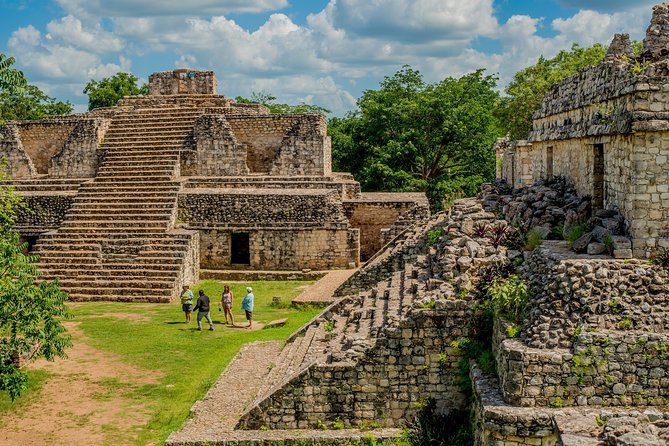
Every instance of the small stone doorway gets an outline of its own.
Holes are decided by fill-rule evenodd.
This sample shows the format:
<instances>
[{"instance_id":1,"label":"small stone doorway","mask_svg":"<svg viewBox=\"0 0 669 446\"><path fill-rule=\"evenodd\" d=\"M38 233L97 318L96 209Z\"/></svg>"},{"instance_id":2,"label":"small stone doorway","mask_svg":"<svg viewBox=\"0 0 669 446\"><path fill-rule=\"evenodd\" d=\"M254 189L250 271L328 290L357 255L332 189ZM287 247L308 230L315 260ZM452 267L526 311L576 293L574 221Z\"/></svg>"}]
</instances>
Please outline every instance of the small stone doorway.
<instances>
[{"instance_id":1,"label":"small stone doorway","mask_svg":"<svg viewBox=\"0 0 669 446\"><path fill-rule=\"evenodd\" d=\"M250 240L249 233L241 232L231 233L231 265L250 265Z\"/></svg>"},{"instance_id":2,"label":"small stone doorway","mask_svg":"<svg viewBox=\"0 0 669 446\"><path fill-rule=\"evenodd\" d=\"M604 158L604 144L593 144L593 182L592 205L592 210L602 209L604 208L605 194L604 173L605 175Z\"/></svg>"}]
</instances>

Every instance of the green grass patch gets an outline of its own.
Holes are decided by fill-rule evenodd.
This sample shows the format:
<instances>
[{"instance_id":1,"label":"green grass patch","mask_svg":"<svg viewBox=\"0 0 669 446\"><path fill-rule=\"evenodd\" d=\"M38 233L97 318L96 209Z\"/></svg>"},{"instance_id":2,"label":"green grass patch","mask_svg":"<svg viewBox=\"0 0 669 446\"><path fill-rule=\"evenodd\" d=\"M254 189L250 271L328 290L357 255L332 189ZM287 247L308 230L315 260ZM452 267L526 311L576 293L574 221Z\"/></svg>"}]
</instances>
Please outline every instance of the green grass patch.
<instances>
[{"instance_id":1,"label":"green grass patch","mask_svg":"<svg viewBox=\"0 0 669 446\"><path fill-rule=\"evenodd\" d=\"M144 374L155 378L158 383L131 386L114 379L105 381L98 398L104 399L118 392L129 398L143 403L151 416L137 437L119 439L120 432L114 432L115 440L125 444L132 442L137 444L162 443L172 431L177 429L183 424L193 403L204 395L243 345L254 341L283 340L318 313L320 309L309 307L279 308L271 305L273 295L288 301L298 295L304 286L314 282L292 281L264 281L249 283L229 283L234 294L233 312L237 325L247 324L240 304L247 286L252 286L255 297L254 321L262 323L281 318L288 318L286 325L269 330L249 330L224 326L224 313L218 310L224 283L207 279L193 288L195 296L201 288L211 297L215 330L210 333L205 319L202 332L196 330L195 314L190 325L184 324L184 315L178 302L170 304L86 303L71 305L74 318L93 347L118 354L124 361L137 367Z\"/></svg>"},{"instance_id":2,"label":"green grass patch","mask_svg":"<svg viewBox=\"0 0 669 446\"><path fill-rule=\"evenodd\" d=\"M20 412L21 408L30 403L39 393L43 385L47 380L50 374L44 370L29 370L27 372L28 376L27 389L21 393L20 397L13 402L10 399L6 392L0 392L0 413L8 411Z\"/></svg>"}]
</instances>

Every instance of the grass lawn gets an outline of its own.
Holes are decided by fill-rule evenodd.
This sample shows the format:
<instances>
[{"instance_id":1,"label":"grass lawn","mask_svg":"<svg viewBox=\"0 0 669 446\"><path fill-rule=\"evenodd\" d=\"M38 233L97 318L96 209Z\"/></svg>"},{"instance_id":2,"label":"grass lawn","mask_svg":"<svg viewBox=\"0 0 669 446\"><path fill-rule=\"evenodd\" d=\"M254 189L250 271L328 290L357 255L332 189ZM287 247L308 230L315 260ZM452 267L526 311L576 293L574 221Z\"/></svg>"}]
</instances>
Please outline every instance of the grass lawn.
<instances>
[{"instance_id":1,"label":"grass lawn","mask_svg":"<svg viewBox=\"0 0 669 446\"><path fill-rule=\"evenodd\" d=\"M308 307L299 309L271 305L273 296L281 296L286 303L301 292L301 287L313 283L296 281L264 281L248 283L230 283L234 296L233 313L237 324L245 326L246 320L240 306L247 286L252 286L255 297L254 319L260 323L281 318L288 318L288 323L282 327L254 331L238 328L225 327L223 312L217 311L223 287L223 282L207 280L192 288L196 297L199 289L205 290L212 300L212 315L216 330L210 333L205 319L202 332L196 330L195 313L192 324L186 326L180 303L162 304L100 303L79 303L71 305L74 320L92 347L117 354L126 362L157 378L158 383L126 387L121 380L111 379L106 384L110 393L121 392L129 399L142 401L150 414L150 421L140 429L138 444L158 444L163 442L171 431L178 429L184 422L193 403L201 398L244 344L260 340L282 340L318 313L318 309ZM122 438L124 432L108 432L114 439L113 444L127 444L130 440ZM33 385L38 387L41 381L36 379ZM33 392L27 392L28 402Z\"/></svg>"}]
</instances>

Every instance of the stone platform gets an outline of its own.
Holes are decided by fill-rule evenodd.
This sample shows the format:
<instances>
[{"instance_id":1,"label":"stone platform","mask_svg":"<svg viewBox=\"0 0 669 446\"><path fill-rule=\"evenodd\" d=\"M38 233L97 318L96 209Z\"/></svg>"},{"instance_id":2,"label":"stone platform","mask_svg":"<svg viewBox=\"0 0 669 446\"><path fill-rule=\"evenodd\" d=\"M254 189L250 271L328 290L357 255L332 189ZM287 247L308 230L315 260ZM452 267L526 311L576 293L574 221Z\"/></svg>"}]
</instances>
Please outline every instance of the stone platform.
<instances>
[{"instance_id":1,"label":"stone platform","mask_svg":"<svg viewBox=\"0 0 669 446\"><path fill-rule=\"evenodd\" d=\"M352 429L328 430L234 430L235 426L248 403L250 403L278 357L282 346L282 342L256 342L243 347L216 383L202 400L196 402L191 411L191 415L182 429L172 433L166 441L166 445L250 445L319 443L340 444L357 441L372 436L377 439L392 439L399 435L400 429L378 429L372 430Z\"/></svg>"}]
</instances>

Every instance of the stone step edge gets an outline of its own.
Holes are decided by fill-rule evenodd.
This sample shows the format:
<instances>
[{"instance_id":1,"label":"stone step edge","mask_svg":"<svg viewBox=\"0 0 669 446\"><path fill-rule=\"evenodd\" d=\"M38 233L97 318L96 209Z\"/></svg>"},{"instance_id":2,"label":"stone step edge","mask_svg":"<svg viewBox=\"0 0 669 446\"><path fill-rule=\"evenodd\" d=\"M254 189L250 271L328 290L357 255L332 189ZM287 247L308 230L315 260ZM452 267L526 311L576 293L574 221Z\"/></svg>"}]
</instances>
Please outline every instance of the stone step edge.
<instances>
[{"instance_id":1,"label":"stone step edge","mask_svg":"<svg viewBox=\"0 0 669 446\"><path fill-rule=\"evenodd\" d=\"M341 445L371 441L372 436L376 441L393 441L402 435L402 429L390 428L372 429L367 430L357 429L321 430L237 430L230 432L218 432L213 435L201 435L197 438L183 438L179 435L171 434L165 442L165 446L242 446L293 445L316 444Z\"/></svg>"}]
</instances>

